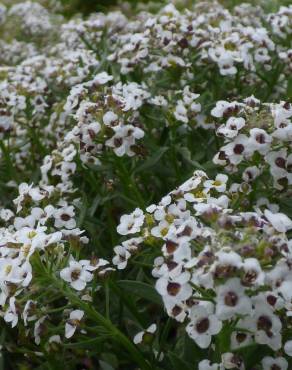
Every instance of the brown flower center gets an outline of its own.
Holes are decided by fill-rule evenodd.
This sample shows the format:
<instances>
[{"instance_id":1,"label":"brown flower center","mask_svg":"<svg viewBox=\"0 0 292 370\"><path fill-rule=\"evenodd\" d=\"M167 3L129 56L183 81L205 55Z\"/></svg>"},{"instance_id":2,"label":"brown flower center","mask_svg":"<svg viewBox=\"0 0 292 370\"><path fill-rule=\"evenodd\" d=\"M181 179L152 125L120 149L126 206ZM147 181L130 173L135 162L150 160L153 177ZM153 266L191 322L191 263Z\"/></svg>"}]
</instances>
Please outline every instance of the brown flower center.
<instances>
[{"instance_id":1,"label":"brown flower center","mask_svg":"<svg viewBox=\"0 0 292 370\"><path fill-rule=\"evenodd\" d=\"M65 221L69 221L71 217L67 214L63 213L65 214L62 214L60 218L64 221L67 222Z\"/></svg>"},{"instance_id":2,"label":"brown flower center","mask_svg":"<svg viewBox=\"0 0 292 370\"><path fill-rule=\"evenodd\" d=\"M232 307L236 306L236 305L238 301L238 295L237 297L236 293L233 292L229 292L225 295L224 300L225 304L228 306Z\"/></svg>"},{"instance_id":3,"label":"brown flower center","mask_svg":"<svg viewBox=\"0 0 292 370\"><path fill-rule=\"evenodd\" d=\"M181 286L179 283L170 282L169 284L168 282L167 290L168 294L172 296L175 296L179 293Z\"/></svg>"},{"instance_id":4,"label":"brown flower center","mask_svg":"<svg viewBox=\"0 0 292 370\"><path fill-rule=\"evenodd\" d=\"M167 240L166 243L166 248L168 253L170 254L174 253L174 252L177 248L178 244L170 240Z\"/></svg>"},{"instance_id":5,"label":"brown flower center","mask_svg":"<svg viewBox=\"0 0 292 370\"><path fill-rule=\"evenodd\" d=\"M276 157L275 163L278 167L283 168L285 168L286 164L286 160L284 158L280 157L278 157L277 159Z\"/></svg>"},{"instance_id":6,"label":"brown flower center","mask_svg":"<svg viewBox=\"0 0 292 370\"><path fill-rule=\"evenodd\" d=\"M71 279L74 281L78 280L80 276L80 270L73 270L71 273Z\"/></svg>"},{"instance_id":7,"label":"brown flower center","mask_svg":"<svg viewBox=\"0 0 292 370\"><path fill-rule=\"evenodd\" d=\"M241 155L244 150L244 146L241 144L236 144L233 149L234 153L239 155L240 153Z\"/></svg>"},{"instance_id":8,"label":"brown flower center","mask_svg":"<svg viewBox=\"0 0 292 370\"><path fill-rule=\"evenodd\" d=\"M276 304L277 300L278 299L274 296L272 295L268 295L270 296L267 296L267 302L272 306L274 306Z\"/></svg>"},{"instance_id":9,"label":"brown flower center","mask_svg":"<svg viewBox=\"0 0 292 370\"><path fill-rule=\"evenodd\" d=\"M199 334L205 333L208 329L210 325L209 319L208 318L204 318L200 320L196 323L196 329Z\"/></svg>"},{"instance_id":10,"label":"brown flower center","mask_svg":"<svg viewBox=\"0 0 292 370\"><path fill-rule=\"evenodd\" d=\"M258 330L262 330L270 337L272 336L272 332L271 331L272 327L272 323L269 317L264 315L263 315L258 318L257 325Z\"/></svg>"},{"instance_id":11,"label":"brown flower center","mask_svg":"<svg viewBox=\"0 0 292 370\"><path fill-rule=\"evenodd\" d=\"M244 333L237 333L236 335L236 339L238 343L240 343L244 342L245 338L246 340L247 335Z\"/></svg>"}]
</instances>

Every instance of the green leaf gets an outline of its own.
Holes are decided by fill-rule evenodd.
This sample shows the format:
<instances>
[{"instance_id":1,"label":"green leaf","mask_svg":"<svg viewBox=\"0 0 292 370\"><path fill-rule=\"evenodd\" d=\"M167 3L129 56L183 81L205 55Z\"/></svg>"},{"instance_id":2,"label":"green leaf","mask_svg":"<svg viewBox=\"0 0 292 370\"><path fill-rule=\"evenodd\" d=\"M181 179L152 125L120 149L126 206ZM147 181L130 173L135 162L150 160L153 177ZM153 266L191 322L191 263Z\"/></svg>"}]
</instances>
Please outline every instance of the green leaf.
<instances>
[{"instance_id":1,"label":"green leaf","mask_svg":"<svg viewBox=\"0 0 292 370\"><path fill-rule=\"evenodd\" d=\"M190 338L188 334L184 334L183 341L183 347L181 348L181 352L176 351L176 353L184 353L183 354L182 358L183 356L184 361L192 363L197 363L201 360L205 358L205 351L199 347L198 346L194 341L194 340Z\"/></svg>"},{"instance_id":2,"label":"green leaf","mask_svg":"<svg viewBox=\"0 0 292 370\"><path fill-rule=\"evenodd\" d=\"M220 352L221 353L228 352L230 349L230 345L231 345L230 341L231 341L230 337L233 331L233 329L232 325L228 324L225 324L216 338L218 348Z\"/></svg>"},{"instance_id":3,"label":"green leaf","mask_svg":"<svg viewBox=\"0 0 292 370\"><path fill-rule=\"evenodd\" d=\"M134 301L129 296L127 291L122 290L118 284L114 284L112 281L110 284L111 292L113 292L118 296L125 306L130 313L141 326L144 327L147 325L147 317L139 312Z\"/></svg>"},{"instance_id":4,"label":"green leaf","mask_svg":"<svg viewBox=\"0 0 292 370\"><path fill-rule=\"evenodd\" d=\"M88 349L94 347L92 348L96 348L96 344L97 345L105 341L106 338L107 340L107 335L103 334L103 336L98 338L94 338L82 341L79 341L75 343L66 343L62 345L66 348L75 348L79 349L83 348Z\"/></svg>"},{"instance_id":5,"label":"green leaf","mask_svg":"<svg viewBox=\"0 0 292 370\"><path fill-rule=\"evenodd\" d=\"M177 149L178 151L182 156L185 161L194 167L194 169L198 168L199 169L204 170L204 168L200 163L195 160L194 161L191 157L191 153L189 149L185 147L178 147Z\"/></svg>"},{"instance_id":6,"label":"green leaf","mask_svg":"<svg viewBox=\"0 0 292 370\"><path fill-rule=\"evenodd\" d=\"M162 305L162 302L160 296L152 286L146 283L138 281L122 280L121 280L117 282L117 285L128 292L138 296L138 297L143 298L157 304Z\"/></svg>"},{"instance_id":7,"label":"green leaf","mask_svg":"<svg viewBox=\"0 0 292 370\"><path fill-rule=\"evenodd\" d=\"M186 370L195 370L194 367L190 366L192 365L188 363L180 358L175 354L173 353L169 353L168 356L170 361L172 365L173 370L183 369Z\"/></svg>"},{"instance_id":8,"label":"green leaf","mask_svg":"<svg viewBox=\"0 0 292 370\"><path fill-rule=\"evenodd\" d=\"M118 360L115 354L111 353L103 353L101 356L100 365L103 370L112 370L118 368Z\"/></svg>"},{"instance_id":9,"label":"green leaf","mask_svg":"<svg viewBox=\"0 0 292 370\"><path fill-rule=\"evenodd\" d=\"M133 173L136 173L144 171L154 166L169 149L169 147L162 147L159 149L154 151L155 154L142 163L141 165L134 169Z\"/></svg>"},{"instance_id":10,"label":"green leaf","mask_svg":"<svg viewBox=\"0 0 292 370\"><path fill-rule=\"evenodd\" d=\"M109 364L101 360L99 360L99 364L101 369L104 370L113 370L116 369Z\"/></svg>"}]
</instances>

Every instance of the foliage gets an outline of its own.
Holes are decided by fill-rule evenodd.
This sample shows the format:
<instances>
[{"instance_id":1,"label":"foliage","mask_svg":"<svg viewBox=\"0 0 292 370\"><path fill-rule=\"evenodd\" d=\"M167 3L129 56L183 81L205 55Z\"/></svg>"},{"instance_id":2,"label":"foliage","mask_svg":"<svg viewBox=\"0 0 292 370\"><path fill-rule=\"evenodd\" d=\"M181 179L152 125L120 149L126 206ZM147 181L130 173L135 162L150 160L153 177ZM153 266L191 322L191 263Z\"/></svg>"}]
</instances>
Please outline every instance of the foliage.
<instances>
[{"instance_id":1,"label":"foliage","mask_svg":"<svg viewBox=\"0 0 292 370\"><path fill-rule=\"evenodd\" d=\"M173 370L178 369L221 370L228 369L285 370L292 367L291 312L292 147L292 56L291 41L292 7L286 1L259 1L248 3L229 1L120 2L64 1L5 1L0 7L0 278L1 347L0 369L118 369Z\"/></svg>"}]
</instances>

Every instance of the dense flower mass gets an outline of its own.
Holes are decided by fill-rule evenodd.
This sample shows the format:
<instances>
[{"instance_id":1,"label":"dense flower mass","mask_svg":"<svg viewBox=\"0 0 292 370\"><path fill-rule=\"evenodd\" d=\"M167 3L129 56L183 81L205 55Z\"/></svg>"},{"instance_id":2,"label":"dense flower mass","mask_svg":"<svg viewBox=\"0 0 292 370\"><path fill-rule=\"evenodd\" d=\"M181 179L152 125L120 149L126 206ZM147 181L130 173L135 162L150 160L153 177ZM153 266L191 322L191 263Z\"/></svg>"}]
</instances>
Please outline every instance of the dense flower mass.
<instances>
[{"instance_id":1,"label":"dense flower mass","mask_svg":"<svg viewBox=\"0 0 292 370\"><path fill-rule=\"evenodd\" d=\"M58 369L61 362L64 369L219 370L287 370L292 368L292 101L292 7L287 0L242 3L228 0L217 1L117 2L101 12L102 4L87 13L87 2L70 4L57 0L13 1L3 0L0 4L0 335L0 363L4 369Z\"/></svg>"},{"instance_id":2,"label":"dense flower mass","mask_svg":"<svg viewBox=\"0 0 292 370\"><path fill-rule=\"evenodd\" d=\"M231 198L236 193L225 190L224 175L218 175L215 181L208 180L205 172L197 171L192 177L174 191L165 196L158 205L150 205L146 210L144 225L141 229L141 245L161 248L161 255L154 260L155 267L151 274L157 279L156 288L161 296L168 314L179 322L187 322L186 330L190 337L202 348L209 348L213 334L217 335L225 327L232 349L239 349L243 344L252 343L265 344L275 351L283 347L282 336L289 331L287 317L289 317L291 298L291 274L290 270L291 244L285 233L292 228L292 221L285 215L258 208L253 212L236 212L231 207ZM118 231L127 220L122 216ZM136 234L138 230L134 230L130 232ZM286 325L282 328L284 321Z\"/></svg>"}]
</instances>

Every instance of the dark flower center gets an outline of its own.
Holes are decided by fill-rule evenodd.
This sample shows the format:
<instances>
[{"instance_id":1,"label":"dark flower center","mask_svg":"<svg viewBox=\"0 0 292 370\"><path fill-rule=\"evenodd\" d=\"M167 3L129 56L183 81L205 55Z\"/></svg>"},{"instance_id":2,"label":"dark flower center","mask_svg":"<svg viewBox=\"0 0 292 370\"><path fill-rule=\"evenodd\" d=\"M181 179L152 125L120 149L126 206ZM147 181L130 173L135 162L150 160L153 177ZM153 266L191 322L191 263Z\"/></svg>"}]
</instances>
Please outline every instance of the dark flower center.
<instances>
[{"instance_id":1,"label":"dark flower center","mask_svg":"<svg viewBox=\"0 0 292 370\"><path fill-rule=\"evenodd\" d=\"M281 369L278 365L274 364L271 366L271 370L281 370Z\"/></svg>"},{"instance_id":2,"label":"dark flower center","mask_svg":"<svg viewBox=\"0 0 292 370\"><path fill-rule=\"evenodd\" d=\"M256 137L256 141L261 144L263 144L267 141L265 141L265 136L262 134L258 134Z\"/></svg>"},{"instance_id":3,"label":"dark flower center","mask_svg":"<svg viewBox=\"0 0 292 370\"><path fill-rule=\"evenodd\" d=\"M263 315L258 318L257 325L258 330L262 330L265 331L268 336L271 337L272 335L271 328L272 330L272 323L269 317L264 315Z\"/></svg>"},{"instance_id":4,"label":"dark flower center","mask_svg":"<svg viewBox=\"0 0 292 370\"><path fill-rule=\"evenodd\" d=\"M200 320L196 323L196 329L199 334L201 334L207 331L210 325L209 319L208 318L204 318Z\"/></svg>"},{"instance_id":5,"label":"dark flower center","mask_svg":"<svg viewBox=\"0 0 292 370\"><path fill-rule=\"evenodd\" d=\"M286 164L286 160L284 158L278 157L277 159L276 157L275 163L278 167L283 168L285 168Z\"/></svg>"},{"instance_id":6,"label":"dark flower center","mask_svg":"<svg viewBox=\"0 0 292 370\"><path fill-rule=\"evenodd\" d=\"M278 299L274 296L272 295L268 295L270 296L267 296L267 301L270 305L274 306L276 304L277 300Z\"/></svg>"},{"instance_id":7,"label":"dark flower center","mask_svg":"<svg viewBox=\"0 0 292 370\"><path fill-rule=\"evenodd\" d=\"M174 252L177 248L178 244L170 240L167 240L166 243L166 248L168 253L170 254Z\"/></svg>"},{"instance_id":8,"label":"dark flower center","mask_svg":"<svg viewBox=\"0 0 292 370\"><path fill-rule=\"evenodd\" d=\"M65 222L70 220L71 217L67 214L62 214L60 218L64 221L65 221Z\"/></svg>"},{"instance_id":9,"label":"dark flower center","mask_svg":"<svg viewBox=\"0 0 292 370\"><path fill-rule=\"evenodd\" d=\"M115 147L119 147L122 146L123 142L123 139L121 138L116 138L115 137L114 142Z\"/></svg>"},{"instance_id":10,"label":"dark flower center","mask_svg":"<svg viewBox=\"0 0 292 370\"><path fill-rule=\"evenodd\" d=\"M243 283L247 284L251 284L254 283L254 282L258 276L258 273L256 271L252 270L248 271L247 271L243 278Z\"/></svg>"},{"instance_id":11,"label":"dark flower center","mask_svg":"<svg viewBox=\"0 0 292 370\"><path fill-rule=\"evenodd\" d=\"M168 283L167 290L168 294L172 296L176 296L180 290L181 286L179 283L175 283L172 282Z\"/></svg>"},{"instance_id":12,"label":"dark flower center","mask_svg":"<svg viewBox=\"0 0 292 370\"><path fill-rule=\"evenodd\" d=\"M237 333L236 335L236 339L238 343L240 343L244 342L244 341L247 337L248 336L244 333Z\"/></svg>"},{"instance_id":13,"label":"dark flower center","mask_svg":"<svg viewBox=\"0 0 292 370\"><path fill-rule=\"evenodd\" d=\"M244 150L244 146L241 144L236 144L233 149L234 153L239 155L240 153L241 155Z\"/></svg>"},{"instance_id":14,"label":"dark flower center","mask_svg":"<svg viewBox=\"0 0 292 370\"><path fill-rule=\"evenodd\" d=\"M71 273L71 279L74 281L78 280L78 279L80 275L80 270L73 270Z\"/></svg>"},{"instance_id":15,"label":"dark flower center","mask_svg":"<svg viewBox=\"0 0 292 370\"><path fill-rule=\"evenodd\" d=\"M173 307L172 312L173 316L175 317L179 315L182 311L182 308L176 305L176 306Z\"/></svg>"},{"instance_id":16,"label":"dark flower center","mask_svg":"<svg viewBox=\"0 0 292 370\"><path fill-rule=\"evenodd\" d=\"M236 305L238 301L238 297L236 293L232 292L228 292L225 296L224 301L226 305L232 307L236 306Z\"/></svg>"}]
</instances>

